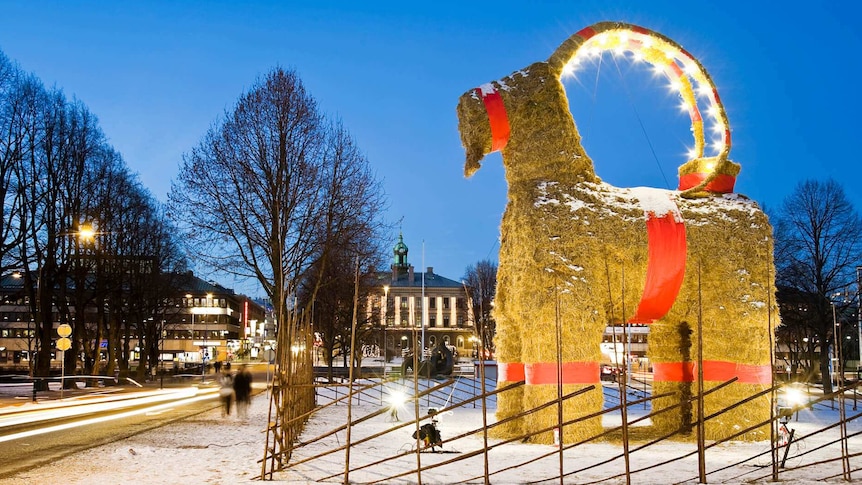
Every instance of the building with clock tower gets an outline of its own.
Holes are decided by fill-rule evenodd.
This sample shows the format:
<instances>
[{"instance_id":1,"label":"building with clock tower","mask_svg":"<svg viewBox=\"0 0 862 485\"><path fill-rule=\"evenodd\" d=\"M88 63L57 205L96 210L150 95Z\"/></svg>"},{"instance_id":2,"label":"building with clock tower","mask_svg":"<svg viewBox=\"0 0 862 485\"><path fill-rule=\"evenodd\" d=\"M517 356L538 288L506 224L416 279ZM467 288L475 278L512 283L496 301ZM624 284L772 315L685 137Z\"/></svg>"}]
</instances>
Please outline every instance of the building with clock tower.
<instances>
[{"instance_id":1,"label":"building with clock tower","mask_svg":"<svg viewBox=\"0 0 862 485\"><path fill-rule=\"evenodd\" d=\"M375 288L369 298L369 311L380 317L380 329L375 336L381 355L387 363L395 358L404 356L420 345L427 351L443 342L461 357L470 357L478 346L470 304L464 284L435 273L432 267L427 267L424 272L417 272L408 260L409 249L403 240L403 234L399 234L399 238L393 249L394 260L388 272L377 272Z\"/></svg>"}]
</instances>

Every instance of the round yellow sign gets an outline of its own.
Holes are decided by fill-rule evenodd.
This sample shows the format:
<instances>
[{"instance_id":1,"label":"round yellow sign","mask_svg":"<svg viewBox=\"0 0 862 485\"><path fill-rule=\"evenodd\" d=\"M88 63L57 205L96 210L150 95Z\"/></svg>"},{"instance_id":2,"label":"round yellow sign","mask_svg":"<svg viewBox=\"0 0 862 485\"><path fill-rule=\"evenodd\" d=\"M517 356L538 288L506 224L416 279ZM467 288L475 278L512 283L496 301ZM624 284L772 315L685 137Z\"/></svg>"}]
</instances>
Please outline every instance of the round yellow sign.
<instances>
[{"instance_id":1,"label":"round yellow sign","mask_svg":"<svg viewBox=\"0 0 862 485\"><path fill-rule=\"evenodd\" d=\"M71 340L67 338L63 337L63 338L58 339L56 343L56 349L59 350L64 351L68 350L71 346Z\"/></svg>"}]
</instances>

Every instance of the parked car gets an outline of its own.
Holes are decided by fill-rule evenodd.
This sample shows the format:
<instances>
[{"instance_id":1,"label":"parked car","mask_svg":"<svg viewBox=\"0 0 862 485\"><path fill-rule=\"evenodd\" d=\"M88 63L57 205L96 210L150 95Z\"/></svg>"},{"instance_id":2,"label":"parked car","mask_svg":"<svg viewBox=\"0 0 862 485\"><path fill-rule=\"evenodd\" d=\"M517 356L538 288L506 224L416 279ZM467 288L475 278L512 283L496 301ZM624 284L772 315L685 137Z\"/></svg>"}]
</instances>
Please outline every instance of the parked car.
<instances>
[{"instance_id":1,"label":"parked car","mask_svg":"<svg viewBox=\"0 0 862 485\"><path fill-rule=\"evenodd\" d=\"M612 365L602 364L600 368L600 381L610 381L617 382L617 378L620 373L620 369Z\"/></svg>"}]
</instances>

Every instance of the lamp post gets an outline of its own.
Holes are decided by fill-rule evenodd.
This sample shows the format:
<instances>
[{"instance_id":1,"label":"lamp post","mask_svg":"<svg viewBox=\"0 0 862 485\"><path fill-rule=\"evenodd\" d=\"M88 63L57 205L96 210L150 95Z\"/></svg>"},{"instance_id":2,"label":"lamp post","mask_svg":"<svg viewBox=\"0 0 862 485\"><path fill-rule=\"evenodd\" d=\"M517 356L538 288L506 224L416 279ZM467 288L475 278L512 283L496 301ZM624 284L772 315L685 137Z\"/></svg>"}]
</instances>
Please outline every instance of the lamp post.
<instances>
[{"instance_id":1,"label":"lamp post","mask_svg":"<svg viewBox=\"0 0 862 485\"><path fill-rule=\"evenodd\" d=\"M831 302L833 321L833 356L835 363L833 367L833 371L835 374L835 383L840 390L844 385L844 371L842 359L842 353L841 348L842 344L840 326L840 322L837 318L836 306L834 302ZM842 407L843 405L843 398L844 392L842 390L839 396L839 402ZM834 406L834 397L831 401Z\"/></svg>"},{"instance_id":2,"label":"lamp post","mask_svg":"<svg viewBox=\"0 0 862 485\"><path fill-rule=\"evenodd\" d=\"M862 266L857 266L856 270L857 282L857 340L859 352L859 359L857 362L857 381L862 373Z\"/></svg>"},{"instance_id":3,"label":"lamp post","mask_svg":"<svg viewBox=\"0 0 862 485\"><path fill-rule=\"evenodd\" d=\"M202 358L202 382L206 374L207 368L207 362L209 355L208 342L207 344L208 334L208 320L209 319L205 318L204 323L203 349ZM206 305L209 309L212 305L212 294L208 292L207 296Z\"/></svg>"},{"instance_id":4,"label":"lamp post","mask_svg":"<svg viewBox=\"0 0 862 485\"><path fill-rule=\"evenodd\" d=\"M857 375L857 386L862 378L862 266L856 266L857 288L857 342L858 346ZM858 387L854 387L853 396L854 394L854 402L853 411L857 410L857 399L856 399Z\"/></svg>"},{"instance_id":5,"label":"lamp post","mask_svg":"<svg viewBox=\"0 0 862 485\"><path fill-rule=\"evenodd\" d=\"M421 284L420 316L421 328L421 338L420 353L421 351L419 362L423 361L425 357L424 353L425 347L425 316L424 318L425 310L425 274L427 270L425 263L424 252L425 254L424 241L423 239L422 252L422 262L423 268Z\"/></svg>"},{"instance_id":6,"label":"lamp post","mask_svg":"<svg viewBox=\"0 0 862 485\"><path fill-rule=\"evenodd\" d=\"M160 344L159 366L160 368L159 372L160 374L160 389L163 389L164 375L165 371L164 366L164 350L165 340L167 336L166 327L166 321L162 319L160 330L161 337Z\"/></svg>"},{"instance_id":7,"label":"lamp post","mask_svg":"<svg viewBox=\"0 0 862 485\"><path fill-rule=\"evenodd\" d=\"M195 313L196 308L194 304L193 295L187 294L186 296L188 303L191 324L191 328L192 350L195 346L194 341L195 317ZM203 379L203 354L201 354L202 358L202 381Z\"/></svg>"},{"instance_id":8,"label":"lamp post","mask_svg":"<svg viewBox=\"0 0 862 485\"><path fill-rule=\"evenodd\" d=\"M387 285L383 286L384 292L384 296L382 317L383 331L383 355L384 359L383 364L383 377L387 376L386 375L387 363L387 338L386 338L388 323L388 295L390 287Z\"/></svg>"}]
</instances>

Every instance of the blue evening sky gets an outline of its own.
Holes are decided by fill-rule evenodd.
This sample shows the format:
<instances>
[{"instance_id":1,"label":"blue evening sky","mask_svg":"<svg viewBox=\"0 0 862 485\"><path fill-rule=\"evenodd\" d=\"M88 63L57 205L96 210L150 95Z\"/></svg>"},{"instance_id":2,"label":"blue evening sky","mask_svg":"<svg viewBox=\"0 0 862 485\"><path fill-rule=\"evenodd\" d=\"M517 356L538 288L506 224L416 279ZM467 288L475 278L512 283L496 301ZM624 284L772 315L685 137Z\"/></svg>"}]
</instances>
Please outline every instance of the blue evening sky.
<instances>
[{"instance_id":1,"label":"blue evening sky","mask_svg":"<svg viewBox=\"0 0 862 485\"><path fill-rule=\"evenodd\" d=\"M156 197L164 201L181 158L256 79L276 66L295 69L327 115L341 118L383 181L390 204L387 219L401 222L410 262L458 281L467 266L485 258L496 260L506 186L499 155L491 155L474 178L465 179L455 108L459 96L467 90L547 58L566 37L593 23L608 20L629 22L653 29L675 40L700 60L712 76L728 112L733 135L731 158L743 166L735 189L774 210L801 180L834 178L841 182L858 211L862 208L859 159L853 144L860 139L857 119L862 109L859 84L862 31L858 26L861 5L853 1L559 1L433 2L151 1L0 1L0 49L26 71L35 73L44 83L83 101L97 117L110 142ZM665 80L653 77L646 66L605 54L601 64L583 72L566 86L575 119L599 176L614 185L676 188L676 171L691 143L687 120Z\"/></svg>"}]
</instances>

